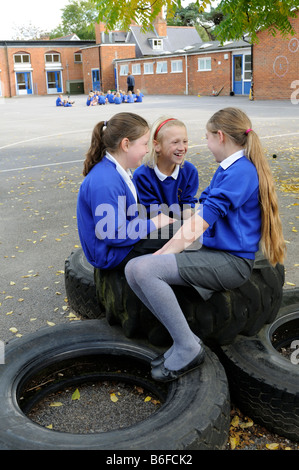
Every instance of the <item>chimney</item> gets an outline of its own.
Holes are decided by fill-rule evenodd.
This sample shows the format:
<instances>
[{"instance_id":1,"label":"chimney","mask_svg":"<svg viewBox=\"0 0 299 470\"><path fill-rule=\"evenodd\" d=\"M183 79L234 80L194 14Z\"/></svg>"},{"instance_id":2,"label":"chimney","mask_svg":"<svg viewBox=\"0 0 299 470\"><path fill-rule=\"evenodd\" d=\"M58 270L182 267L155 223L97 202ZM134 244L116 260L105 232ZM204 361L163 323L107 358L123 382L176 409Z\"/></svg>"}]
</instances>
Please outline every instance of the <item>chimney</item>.
<instances>
[{"instance_id":1,"label":"chimney","mask_svg":"<svg viewBox=\"0 0 299 470\"><path fill-rule=\"evenodd\" d=\"M106 28L106 27L105 23L101 22L99 23L95 23L95 30L96 44L101 44L102 42L102 33L105 32Z\"/></svg>"},{"instance_id":2,"label":"chimney","mask_svg":"<svg viewBox=\"0 0 299 470\"><path fill-rule=\"evenodd\" d=\"M163 17L163 11L162 8L158 15L155 19L154 22L154 26L159 37L166 37L167 35L167 23L165 19Z\"/></svg>"}]
</instances>

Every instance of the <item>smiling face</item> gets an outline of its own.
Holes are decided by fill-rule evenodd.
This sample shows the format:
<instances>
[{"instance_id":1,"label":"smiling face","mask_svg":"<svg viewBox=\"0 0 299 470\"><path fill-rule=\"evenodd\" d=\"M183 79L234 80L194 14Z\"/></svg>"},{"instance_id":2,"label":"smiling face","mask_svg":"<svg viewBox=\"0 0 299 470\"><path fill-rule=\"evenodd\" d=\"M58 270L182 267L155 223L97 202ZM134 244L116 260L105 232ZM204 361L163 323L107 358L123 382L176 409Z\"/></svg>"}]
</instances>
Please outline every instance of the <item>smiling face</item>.
<instances>
[{"instance_id":1,"label":"smiling face","mask_svg":"<svg viewBox=\"0 0 299 470\"><path fill-rule=\"evenodd\" d=\"M176 164L182 164L188 149L188 140L187 131L185 126L177 125L171 125L159 131L159 140L154 142L155 150L158 155L158 159L157 163L160 170L164 167L172 167L174 168Z\"/></svg>"}]
</instances>

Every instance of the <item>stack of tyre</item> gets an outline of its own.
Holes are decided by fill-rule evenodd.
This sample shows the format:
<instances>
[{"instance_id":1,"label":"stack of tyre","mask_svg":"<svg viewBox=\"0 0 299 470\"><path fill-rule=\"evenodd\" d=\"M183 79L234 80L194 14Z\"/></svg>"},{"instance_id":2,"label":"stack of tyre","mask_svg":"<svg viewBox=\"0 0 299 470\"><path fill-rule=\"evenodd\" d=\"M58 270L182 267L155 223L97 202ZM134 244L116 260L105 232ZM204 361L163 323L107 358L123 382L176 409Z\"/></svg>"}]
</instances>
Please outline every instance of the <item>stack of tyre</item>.
<instances>
[{"instance_id":1,"label":"stack of tyre","mask_svg":"<svg viewBox=\"0 0 299 470\"><path fill-rule=\"evenodd\" d=\"M150 361L169 345L169 336L152 314L141 304L129 288L123 275L120 271L99 272L94 282L94 271L85 258L81 248L69 255L65 263L65 286L70 306L83 320L44 329L11 342L5 347L5 364L0 364L0 449L83 450L169 450L226 449L229 431L231 399L248 416L271 431L299 442L299 289L283 291L284 267L279 265L273 269L261 255L257 256L251 279L240 288L233 291L215 293L208 302L203 302L191 288L174 288L185 315L192 328L205 342L207 354L203 366L166 385L163 389L150 378ZM162 404L158 410L145 420L124 428L102 433L76 434L58 432L38 425L27 417L28 411L45 396L67 386L95 379L115 380L120 379L143 387L160 396ZM62 379L59 372L67 369L77 362L81 368L78 376ZM82 371L82 364L96 363L96 371ZM110 359L117 368L101 369ZM48 379L53 376L53 370L59 378L56 382ZM125 372L121 369L120 364L125 364ZM44 386L35 386L35 380Z\"/></svg>"},{"instance_id":2,"label":"stack of tyre","mask_svg":"<svg viewBox=\"0 0 299 470\"><path fill-rule=\"evenodd\" d=\"M281 264L273 268L259 251L257 255L251 278L241 287L232 291L215 293L208 302L204 302L192 288L173 286L180 304L192 330L203 339L214 361L214 367L224 367L231 399L248 416L271 431L294 441L299 441L299 289L284 289L284 268ZM78 249L70 255L65 264L65 283L70 306L84 318L99 318L105 316L110 326L119 325L127 338L136 339L144 336L152 346L164 348L169 344L169 335L164 328L136 297L129 287L122 273L116 270L98 273L96 284L94 278L94 270L85 259L82 249ZM185 380L192 379L192 375L188 374ZM208 367L208 360L204 367Z\"/></svg>"}]
</instances>

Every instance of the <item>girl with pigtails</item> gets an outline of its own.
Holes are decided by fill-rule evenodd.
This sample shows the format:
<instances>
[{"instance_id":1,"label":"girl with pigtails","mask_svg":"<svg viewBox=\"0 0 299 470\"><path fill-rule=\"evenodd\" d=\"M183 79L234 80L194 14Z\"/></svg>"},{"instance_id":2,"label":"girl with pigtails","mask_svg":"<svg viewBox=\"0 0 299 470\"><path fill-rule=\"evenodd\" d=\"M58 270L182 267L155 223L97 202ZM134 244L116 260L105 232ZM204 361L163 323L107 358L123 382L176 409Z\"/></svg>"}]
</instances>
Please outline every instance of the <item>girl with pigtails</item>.
<instances>
[{"instance_id":1,"label":"girl with pigtails","mask_svg":"<svg viewBox=\"0 0 299 470\"><path fill-rule=\"evenodd\" d=\"M204 346L201 340L192 333L171 286L176 285L193 286L205 301L216 291L230 290L238 287L245 283L251 274L256 253L260 246L271 264L283 263L285 252L285 246L279 214L277 198L273 178L259 138L246 114L240 109L229 107L216 112L209 120L206 127L207 144L219 165L209 185L202 193L199 199L200 207L190 218L186 219L174 236L152 255L138 257L129 261L125 269L127 281L135 293L168 330L173 340L173 344L169 350L152 361L152 378L164 382L171 381L200 366L204 359ZM201 246L194 249L194 243L197 239L201 241Z\"/></svg>"}]
</instances>

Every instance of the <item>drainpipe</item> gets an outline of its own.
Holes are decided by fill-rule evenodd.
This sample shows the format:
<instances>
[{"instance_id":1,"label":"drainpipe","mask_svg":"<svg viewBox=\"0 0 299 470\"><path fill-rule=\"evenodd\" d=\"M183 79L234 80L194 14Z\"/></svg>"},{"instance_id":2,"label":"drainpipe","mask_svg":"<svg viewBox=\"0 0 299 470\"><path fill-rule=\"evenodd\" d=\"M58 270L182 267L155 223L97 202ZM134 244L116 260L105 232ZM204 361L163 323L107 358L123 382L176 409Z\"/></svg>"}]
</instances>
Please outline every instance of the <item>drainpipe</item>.
<instances>
[{"instance_id":1,"label":"drainpipe","mask_svg":"<svg viewBox=\"0 0 299 470\"><path fill-rule=\"evenodd\" d=\"M188 69L187 56L185 53L185 81L186 85L185 90L185 94L188 95Z\"/></svg>"},{"instance_id":2,"label":"drainpipe","mask_svg":"<svg viewBox=\"0 0 299 470\"><path fill-rule=\"evenodd\" d=\"M9 97L12 97L11 86L10 75L9 60L8 55L8 51L7 42L5 42L5 50L6 54L7 68L8 83L9 89Z\"/></svg>"}]
</instances>

